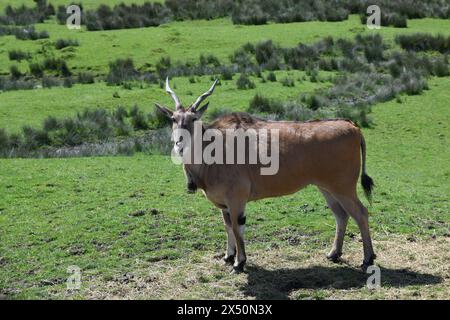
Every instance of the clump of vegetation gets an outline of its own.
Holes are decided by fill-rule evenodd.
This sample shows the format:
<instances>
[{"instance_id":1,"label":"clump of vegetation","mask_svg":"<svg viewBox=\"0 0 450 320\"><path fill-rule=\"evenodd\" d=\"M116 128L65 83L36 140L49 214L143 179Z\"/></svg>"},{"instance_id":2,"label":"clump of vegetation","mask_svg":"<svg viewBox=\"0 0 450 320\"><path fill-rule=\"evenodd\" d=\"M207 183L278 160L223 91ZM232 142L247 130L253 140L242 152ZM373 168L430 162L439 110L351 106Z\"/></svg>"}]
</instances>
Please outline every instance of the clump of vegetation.
<instances>
[{"instance_id":1,"label":"clump of vegetation","mask_svg":"<svg viewBox=\"0 0 450 320\"><path fill-rule=\"evenodd\" d=\"M109 72L107 76L106 80L109 85L113 85L122 84L127 81L135 80L139 74L137 70L135 69L133 60L130 58L125 59L118 59L113 62L109 63Z\"/></svg>"},{"instance_id":2,"label":"clump of vegetation","mask_svg":"<svg viewBox=\"0 0 450 320\"><path fill-rule=\"evenodd\" d=\"M77 82L83 84L91 84L95 82L95 78L93 74L88 72L79 72L77 76Z\"/></svg>"},{"instance_id":3,"label":"clump of vegetation","mask_svg":"<svg viewBox=\"0 0 450 320\"><path fill-rule=\"evenodd\" d=\"M67 39L58 39L55 43L55 48L59 50L68 47L72 47L79 46L79 42L77 40Z\"/></svg>"},{"instance_id":4,"label":"clump of vegetation","mask_svg":"<svg viewBox=\"0 0 450 320\"><path fill-rule=\"evenodd\" d=\"M243 90L254 89L256 86L254 82L249 78L247 74L242 73L236 83L237 87L239 90Z\"/></svg>"},{"instance_id":5,"label":"clump of vegetation","mask_svg":"<svg viewBox=\"0 0 450 320\"><path fill-rule=\"evenodd\" d=\"M32 40L45 39L49 38L49 36L48 32L44 30L44 31L37 32L34 27L35 26L24 26L16 27L2 26L0 23L0 36L5 35L13 35L19 40Z\"/></svg>"},{"instance_id":6,"label":"clump of vegetation","mask_svg":"<svg viewBox=\"0 0 450 320\"><path fill-rule=\"evenodd\" d=\"M105 30L118 29L135 28L157 26L170 20L170 11L167 7L160 3L155 3L147 2L141 5L127 5L122 3L111 8L109 6L102 4L95 10L90 10L85 13L84 21L88 30Z\"/></svg>"},{"instance_id":7,"label":"clump of vegetation","mask_svg":"<svg viewBox=\"0 0 450 320\"><path fill-rule=\"evenodd\" d=\"M276 82L277 80L276 76L274 72L270 72L267 77L267 80L271 82Z\"/></svg>"},{"instance_id":8,"label":"clump of vegetation","mask_svg":"<svg viewBox=\"0 0 450 320\"><path fill-rule=\"evenodd\" d=\"M443 53L450 53L450 36L446 37L440 34L435 36L425 33L417 33L413 34L405 35L400 35L396 36L395 41L398 44L405 50L420 52L418 51L437 51Z\"/></svg>"},{"instance_id":9,"label":"clump of vegetation","mask_svg":"<svg viewBox=\"0 0 450 320\"><path fill-rule=\"evenodd\" d=\"M76 116L62 119L58 119L52 116L45 119L41 128L36 128L29 126L24 126L21 135L10 135L4 130L0 128L0 156L10 156L14 155L27 156L54 154L57 149L63 148L68 154L70 153L68 148L72 148L84 145L94 145L104 144L115 139L121 139L134 136L143 131L161 129L165 127L169 124L169 120L163 115L154 111L147 115L135 105L129 112L124 108L120 106L115 111L109 111L103 109L86 110L77 114ZM149 148L149 143L142 141L138 143L132 140L131 146L134 148L140 148L144 145ZM51 81L50 78L45 77L46 81ZM88 147L85 152L90 149ZM97 152L97 148L93 149Z\"/></svg>"},{"instance_id":10,"label":"clump of vegetation","mask_svg":"<svg viewBox=\"0 0 450 320\"><path fill-rule=\"evenodd\" d=\"M278 114L282 113L282 104L278 101L273 100L257 94L252 99L249 103L248 112L253 113L274 114Z\"/></svg>"},{"instance_id":11,"label":"clump of vegetation","mask_svg":"<svg viewBox=\"0 0 450 320\"><path fill-rule=\"evenodd\" d=\"M6 6L4 11L4 15L0 16L0 25L29 25L37 23L43 23L45 19L46 19L55 14L55 9L51 4L47 4L47 0L35 0L36 6L31 8L27 7L23 5L15 8L10 5Z\"/></svg>"},{"instance_id":12,"label":"clump of vegetation","mask_svg":"<svg viewBox=\"0 0 450 320\"><path fill-rule=\"evenodd\" d=\"M295 87L295 83L294 79L293 79L289 77L286 77L284 78L280 81L283 86L288 87Z\"/></svg>"},{"instance_id":13,"label":"clump of vegetation","mask_svg":"<svg viewBox=\"0 0 450 320\"><path fill-rule=\"evenodd\" d=\"M31 58L31 54L29 52L25 52L21 50L9 50L8 53L9 59L12 61L18 61L27 60Z\"/></svg>"},{"instance_id":14,"label":"clump of vegetation","mask_svg":"<svg viewBox=\"0 0 450 320\"><path fill-rule=\"evenodd\" d=\"M16 80L21 78L22 76L22 74L19 69L16 65L12 65L10 68L10 71L11 79Z\"/></svg>"}]
</instances>

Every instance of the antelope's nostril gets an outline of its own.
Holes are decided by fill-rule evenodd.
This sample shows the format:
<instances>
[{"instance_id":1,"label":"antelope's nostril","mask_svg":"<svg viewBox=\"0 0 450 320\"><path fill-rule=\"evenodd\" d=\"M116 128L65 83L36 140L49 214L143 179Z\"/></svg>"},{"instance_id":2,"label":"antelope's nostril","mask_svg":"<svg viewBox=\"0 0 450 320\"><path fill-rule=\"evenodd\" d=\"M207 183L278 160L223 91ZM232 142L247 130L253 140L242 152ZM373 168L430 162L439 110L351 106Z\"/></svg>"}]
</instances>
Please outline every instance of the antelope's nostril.
<instances>
[{"instance_id":1,"label":"antelope's nostril","mask_svg":"<svg viewBox=\"0 0 450 320\"><path fill-rule=\"evenodd\" d=\"M181 143L183 142L179 141L175 143L177 144L176 145L179 147L183 144Z\"/></svg>"}]
</instances>

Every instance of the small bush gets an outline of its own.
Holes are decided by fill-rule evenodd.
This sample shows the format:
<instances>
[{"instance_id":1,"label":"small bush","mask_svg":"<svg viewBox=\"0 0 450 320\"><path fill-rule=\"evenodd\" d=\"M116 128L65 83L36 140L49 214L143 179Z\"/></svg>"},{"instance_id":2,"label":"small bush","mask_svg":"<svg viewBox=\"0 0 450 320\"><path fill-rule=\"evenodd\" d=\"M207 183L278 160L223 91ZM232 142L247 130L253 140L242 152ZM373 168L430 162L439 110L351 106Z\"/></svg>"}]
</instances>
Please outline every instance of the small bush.
<instances>
[{"instance_id":1,"label":"small bush","mask_svg":"<svg viewBox=\"0 0 450 320\"><path fill-rule=\"evenodd\" d=\"M109 72L106 80L108 84L113 85L122 84L126 81L137 79L138 73L134 67L133 59L129 58L126 59L118 59L113 62L109 63Z\"/></svg>"},{"instance_id":2,"label":"small bush","mask_svg":"<svg viewBox=\"0 0 450 320\"><path fill-rule=\"evenodd\" d=\"M19 69L16 65L12 65L10 68L11 79L16 80L20 79L22 76L22 74Z\"/></svg>"},{"instance_id":3,"label":"small bush","mask_svg":"<svg viewBox=\"0 0 450 320\"><path fill-rule=\"evenodd\" d=\"M224 80L229 80L227 81L233 80L233 76L234 74L231 68L223 67L222 67L220 72L221 74L221 79Z\"/></svg>"},{"instance_id":4,"label":"small bush","mask_svg":"<svg viewBox=\"0 0 450 320\"><path fill-rule=\"evenodd\" d=\"M249 104L248 111L248 112L253 113L279 114L283 112L283 108L281 103L262 96L258 94L253 97Z\"/></svg>"},{"instance_id":5,"label":"small bush","mask_svg":"<svg viewBox=\"0 0 450 320\"><path fill-rule=\"evenodd\" d=\"M270 72L267 77L267 80L271 82L276 82L277 80L276 76L274 72Z\"/></svg>"},{"instance_id":6,"label":"small bush","mask_svg":"<svg viewBox=\"0 0 450 320\"><path fill-rule=\"evenodd\" d=\"M236 83L238 89L241 90L254 89L256 86L254 82L250 80L248 76L246 74L242 73Z\"/></svg>"},{"instance_id":7,"label":"small bush","mask_svg":"<svg viewBox=\"0 0 450 320\"><path fill-rule=\"evenodd\" d=\"M130 113L131 117L131 122L135 130L148 130L150 127L146 117L144 113L140 110L139 110L137 106L134 106Z\"/></svg>"},{"instance_id":8,"label":"small bush","mask_svg":"<svg viewBox=\"0 0 450 320\"><path fill-rule=\"evenodd\" d=\"M42 79L42 86L45 88L51 88L56 86L60 86L61 84L59 80L57 78L48 76L44 76Z\"/></svg>"},{"instance_id":9,"label":"small bush","mask_svg":"<svg viewBox=\"0 0 450 320\"><path fill-rule=\"evenodd\" d=\"M283 86L288 87L295 87L295 82L292 78L286 77L287 78L283 78L280 82L281 82Z\"/></svg>"},{"instance_id":10,"label":"small bush","mask_svg":"<svg viewBox=\"0 0 450 320\"><path fill-rule=\"evenodd\" d=\"M398 44L404 49L406 50L419 52L420 51L437 51L443 53L450 53L450 36L446 37L440 34L436 36L430 34L422 33L417 33L409 35L400 35L396 36L395 41Z\"/></svg>"},{"instance_id":11,"label":"small bush","mask_svg":"<svg viewBox=\"0 0 450 320\"><path fill-rule=\"evenodd\" d=\"M8 52L9 58L12 62L13 60L18 61L27 60L31 58L31 54L30 53L19 50L12 50Z\"/></svg>"},{"instance_id":12,"label":"small bush","mask_svg":"<svg viewBox=\"0 0 450 320\"><path fill-rule=\"evenodd\" d=\"M43 76L44 72L42 65L38 63L30 63L29 65L30 73L34 76L38 78L41 78Z\"/></svg>"},{"instance_id":13,"label":"small bush","mask_svg":"<svg viewBox=\"0 0 450 320\"><path fill-rule=\"evenodd\" d=\"M77 40L67 39L58 39L55 43L55 48L59 50L64 48L69 47L79 46L79 42Z\"/></svg>"},{"instance_id":14,"label":"small bush","mask_svg":"<svg viewBox=\"0 0 450 320\"><path fill-rule=\"evenodd\" d=\"M79 72L77 76L77 82L83 84L91 84L95 82L95 79L93 74L88 72Z\"/></svg>"}]
</instances>

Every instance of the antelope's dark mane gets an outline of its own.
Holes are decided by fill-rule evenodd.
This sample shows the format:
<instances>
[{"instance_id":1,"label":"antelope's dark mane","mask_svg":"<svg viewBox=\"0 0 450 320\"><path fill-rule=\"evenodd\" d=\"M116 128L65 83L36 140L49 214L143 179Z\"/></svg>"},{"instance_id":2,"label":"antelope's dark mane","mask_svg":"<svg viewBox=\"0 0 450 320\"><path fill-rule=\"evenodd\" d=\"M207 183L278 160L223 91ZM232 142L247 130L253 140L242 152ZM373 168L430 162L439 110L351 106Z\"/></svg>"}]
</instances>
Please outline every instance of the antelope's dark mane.
<instances>
[{"instance_id":1,"label":"antelope's dark mane","mask_svg":"<svg viewBox=\"0 0 450 320\"><path fill-rule=\"evenodd\" d=\"M213 121L213 122L206 126L206 129L238 129L243 128L241 129L257 128L262 124L266 122L266 121L260 118L256 117L244 112L233 112L233 113L221 116Z\"/></svg>"},{"instance_id":2,"label":"antelope's dark mane","mask_svg":"<svg viewBox=\"0 0 450 320\"><path fill-rule=\"evenodd\" d=\"M273 121L268 121L258 117L253 116L245 112L233 112L233 113L224 115L216 119L211 123L204 128L207 129L241 129L256 129L268 122L272 122ZM315 123L335 121L345 121L357 126L354 122L348 119L340 118L333 118L329 119L314 119L303 121L278 121L285 123Z\"/></svg>"}]
</instances>

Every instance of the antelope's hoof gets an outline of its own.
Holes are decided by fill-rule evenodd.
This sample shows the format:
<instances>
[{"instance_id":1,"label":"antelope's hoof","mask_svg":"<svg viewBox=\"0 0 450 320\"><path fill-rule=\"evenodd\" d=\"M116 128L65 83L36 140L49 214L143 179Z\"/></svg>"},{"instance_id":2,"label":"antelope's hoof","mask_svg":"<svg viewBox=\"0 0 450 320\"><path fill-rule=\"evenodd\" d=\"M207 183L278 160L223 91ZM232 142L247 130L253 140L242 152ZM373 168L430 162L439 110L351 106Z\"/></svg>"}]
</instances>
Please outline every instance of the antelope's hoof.
<instances>
[{"instance_id":1,"label":"antelope's hoof","mask_svg":"<svg viewBox=\"0 0 450 320\"><path fill-rule=\"evenodd\" d=\"M340 259L342 255L342 253L336 252L332 252L328 254L326 255L328 256L326 256L328 260L334 262L332 263L337 263L341 262L341 259Z\"/></svg>"},{"instance_id":2,"label":"antelope's hoof","mask_svg":"<svg viewBox=\"0 0 450 320\"><path fill-rule=\"evenodd\" d=\"M238 274L244 272L245 261L242 262L237 265L238 266L233 265L233 269L231 273L232 274Z\"/></svg>"},{"instance_id":3,"label":"antelope's hoof","mask_svg":"<svg viewBox=\"0 0 450 320\"><path fill-rule=\"evenodd\" d=\"M361 269L365 272L367 271L368 267L372 266L373 264L374 266L374 260L376 259L376 255L374 254L369 258L371 259L365 260L364 259L362 266L361 264Z\"/></svg>"},{"instance_id":4,"label":"antelope's hoof","mask_svg":"<svg viewBox=\"0 0 450 320\"><path fill-rule=\"evenodd\" d=\"M229 256L225 256L223 260L226 263L224 264L228 264L232 265L234 263L235 259L235 255L231 255Z\"/></svg>"}]
</instances>

